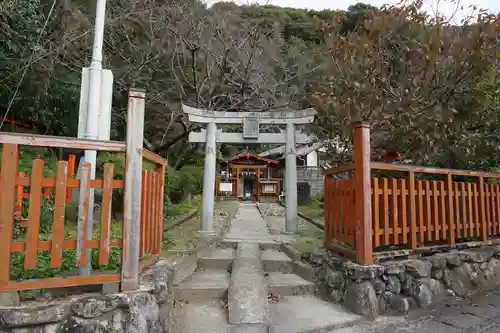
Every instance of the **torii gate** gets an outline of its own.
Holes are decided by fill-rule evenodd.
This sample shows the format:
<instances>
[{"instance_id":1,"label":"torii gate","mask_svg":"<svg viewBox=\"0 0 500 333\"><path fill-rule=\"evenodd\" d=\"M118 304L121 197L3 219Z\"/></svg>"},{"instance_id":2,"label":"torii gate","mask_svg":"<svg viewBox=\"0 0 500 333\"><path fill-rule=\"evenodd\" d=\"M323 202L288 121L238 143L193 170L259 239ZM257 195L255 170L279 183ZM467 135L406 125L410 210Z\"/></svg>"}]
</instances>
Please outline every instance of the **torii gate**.
<instances>
[{"instance_id":1,"label":"torii gate","mask_svg":"<svg viewBox=\"0 0 500 333\"><path fill-rule=\"evenodd\" d=\"M194 132L189 134L189 142L206 142L204 169L203 195L201 227L201 232L213 232L213 221L215 194L216 166L216 143L273 143L286 145L285 172L286 207L286 231L292 233L298 232L297 217L297 176L295 143L307 143L309 139L307 135L295 132L295 125L313 123L317 111L312 108L301 110L265 112L224 112L199 109L183 105L183 112L188 115L189 122L207 124L207 130L200 132ZM217 130L217 124L243 124L243 133L226 133ZM279 133L260 133L260 124L286 125L286 131Z\"/></svg>"}]
</instances>

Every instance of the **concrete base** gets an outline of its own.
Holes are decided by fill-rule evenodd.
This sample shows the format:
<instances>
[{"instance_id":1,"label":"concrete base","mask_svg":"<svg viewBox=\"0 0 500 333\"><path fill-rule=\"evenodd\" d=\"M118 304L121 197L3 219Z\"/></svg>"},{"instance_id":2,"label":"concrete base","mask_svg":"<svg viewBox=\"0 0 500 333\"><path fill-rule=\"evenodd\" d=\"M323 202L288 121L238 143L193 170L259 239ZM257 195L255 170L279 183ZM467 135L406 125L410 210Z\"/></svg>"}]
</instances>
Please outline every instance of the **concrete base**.
<instances>
[{"instance_id":1,"label":"concrete base","mask_svg":"<svg viewBox=\"0 0 500 333\"><path fill-rule=\"evenodd\" d=\"M20 297L18 292L17 291L13 291L11 292L4 292L0 293L0 306L5 307L10 307L19 306L20 304Z\"/></svg>"},{"instance_id":2,"label":"concrete base","mask_svg":"<svg viewBox=\"0 0 500 333\"><path fill-rule=\"evenodd\" d=\"M277 272L269 272L266 277L266 283L268 288L268 292L272 294L276 294L282 296L288 296L308 294L313 294L316 288L315 284L309 281L305 280L299 276L295 274L285 274Z\"/></svg>"},{"instance_id":3,"label":"concrete base","mask_svg":"<svg viewBox=\"0 0 500 333\"><path fill-rule=\"evenodd\" d=\"M172 311L172 317L169 326L169 332L176 333L229 333L230 329L227 323L227 311L218 304L214 303L202 303L200 304L186 304L181 308L174 308Z\"/></svg>"},{"instance_id":4,"label":"concrete base","mask_svg":"<svg viewBox=\"0 0 500 333\"><path fill-rule=\"evenodd\" d=\"M232 248L219 248L215 249L209 253L201 256L198 259L198 268L203 269L230 270L235 257L235 250Z\"/></svg>"},{"instance_id":5,"label":"concrete base","mask_svg":"<svg viewBox=\"0 0 500 333\"><path fill-rule=\"evenodd\" d=\"M291 258L290 258L284 253L277 250L269 249L263 251L261 257L263 266L265 272L271 272L292 273L293 271L293 262Z\"/></svg>"},{"instance_id":6,"label":"concrete base","mask_svg":"<svg viewBox=\"0 0 500 333\"><path fill-rule=\"evenodd\" d=\"M261 252L257 243L240 243L238 247L231 277L231 284L228 295L229 323L234 325L241 324L267 324L268 311L267 290L264 281L261 259Z\"/></svg>"},{"instance_id":7,"label":"concrete base","mask_svg":"<svg viewBox=\"0 0 500 333\"><path fill-rule=\"evenodd\" d=\"M263 324L244 324L240 325L235 325L231 327L230 332L231 333L268 333L268 326Z\"/></svg>"}]
</instances>

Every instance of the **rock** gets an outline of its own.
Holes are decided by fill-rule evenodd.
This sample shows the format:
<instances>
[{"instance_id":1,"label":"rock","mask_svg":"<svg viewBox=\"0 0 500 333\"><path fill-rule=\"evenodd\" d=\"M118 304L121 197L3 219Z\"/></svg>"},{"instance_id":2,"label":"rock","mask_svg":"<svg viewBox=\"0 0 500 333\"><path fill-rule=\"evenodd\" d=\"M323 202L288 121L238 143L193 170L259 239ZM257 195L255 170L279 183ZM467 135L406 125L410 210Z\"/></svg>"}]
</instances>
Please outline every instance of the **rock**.
<instances>
[{"instance_id":1,"label":"rock","mask_svg":"<svg viewBox=\"0 0 500 333\"><path fill-rule=\"evenodd\" d=\"M26 326L32 326L58 322L63 320L70 314L70 310L68 304L62 303L53 304L34 308L27 308L29 307L10 309L0 309L0 329L11 328Z\"/></svg>"},{"instance_id":2,"label":"rock","mask_svg":"<svg viewBox=\"0 0 500 333\"><path fill-rule=\"evenodd\" d=\"M382 263L383 268L384 266L385 274L392 275L396 275L403 274L405 271L405 267L403 263L399 262L384 262L386 263Z\"/></svg>"},{"instance_id":3,"label":"rock","mask_svg":"<svg viewBox=\"0 0 500 333\"><path fill-rule=\"evenodd\" d=\"M80 318L76 318L72 317L62 324L58 332L61 333L112 333L112 330L108 327L104 325L100 322L96 320L84 320Z\"/></svg>"},{"instance_id":4,"label":"rock","mask_svg":"<svg viewBox=\"0 0 500 333\"><path fill-rule=\"evenodd\" d=\"M431 263L427 261L415 260L409 260L405 262L406 272L410 275L417 278L426 277L430 276L431 269L432 265Z\"/></svg>"},{"instance_id":5,"label":"rock","mask_svg":"<svg viewBox=\"0 0 500 333\"><path fill-rule=\"evenodd\" d=\"M342 302L344 296L342 291L338 289L333 289L331 292L331 298L334 303L338 303Z\"/></svg>"},{"instance_id":6,"label":"rock","mask_svg":"<svg viewBox=\"0 0 500 333\"><path fill-rule=\"evenodd\" d=\"M0 306L3 307L12 307L19 306L20 304L20 299L19 294L16 290L11 292L1 292L0 295Z\"/></svg>"},{"instance_id":7,"label":"rock","mask_svg":"<svg viewBox=\"0 0 500 333\"><path fill-rule=\"evenodd\" d=\"M472 266L466 262L464 265L446 271L445 276L443 280L448 288L452 289L458 296L466 296L470 291L472 287L472 283L471 278L473 273Z\"/></svg>"},{"instance_id":8,"label":"rock","mask_svg":"<svg viewBox=\"0 0 500 333\"><path fill-rule=\"evenodd\" d=\"M321 266L323 264L324 260L324 259L327 255L325 251L322 250L318 251L314 251L309 254L309 256L308 261L317 266Z\"/></svg>"},{"instance_id":9,"label":"rock","mask_svg":"<svg viewBox=\"0 0 500 333\"><path fill-rule=\"evenodd\" d=\"M401 288L402 292L407 293L407 295L412 287L413 283L413 281L416 279L409 275L405 275L405 277L402 281L401 279Z\"/></svg>"},{"instance_id":10,"label":"rock","mask_svg":"<svg viewBox=\"0 0 500 333\"><path fill-rule=\"evenodd\" d=\"M95 295L81 298L76 300L71 304L71 308L74 314L79 317L84 318L95 318L112 311L118 308L119 304L121 303L120 300L117 296Z\"/></svg>"},{"instance_id":11,"label":"rock","mask_svg":"<svg viewBox=\"0 0 500 333\"><path fill-rule=\"evenodd\" d=\"M358 284L357 283L353 283L348 286L344 295L344 305L351 311L360 315L362 315L370 319L374 319L378 317L379 313L379 307L377 297L374 289L372 284L367 281Z\"/></svg>"},{"instance_id":12,"label":"rock","mask_svg":"<svg viewBox=\"0 0 500 333\"><path fill-rule=\"evenodd\" d=\"M403 314L407 314L410 308L410 304L407 298L404 297L400 295L393 295L395 294L391 295L389 301L389 305L391 309L396 311L399 313Z\"/></svg>"},{"instance_id":13,"label":"rock","mask_svg":"<svg viewBox=\"0 0 500 333\"><path fill-rule=\"evenodd\" d=\"M431 277L435 279L440 280L443 278L444 274L444 270L440 268L436 268L436 269L433 268L431 272Z\"/></svg>"},{"instance_id":14,"label":"rock","mask_svg":"<svg viewBox=\"0 0 500 333\"><path fill-rule=\"evenodd\" d=\"M436 255L434 256L425 257L425 260L423 261L427 261L431 263L433 269L445 269L447 265L447 258L441 255Z\"/></svg>"},{"instance_id":15,"label":"rock","mask_svg":"<svg viewBox=\"0 0 500 333\"><path fill-rule=\"evenodd\" d=\"M389 307L388 298L383 295L382 295L377 298L378 303L378 313L381 314L385 314L389 309Z\"/></svg>"},{"instance_id":16,"label":"rock","mask_svg":"<svg viewBox=\"0 0 500 333\"><path fill-rule=\"evenodd\" d=\"M482 263L487 261L491 259L495 253L495 248L491 246L487 246L483 247L477 248L461 251L462 255L467 257L467 260L477 263Z\"/></svg>"},{"instance_id":17,"label":"rock","mask_svg":"<svg viewBox=\"0 0 500 333\"><path fill-rule=\"evenodd\" d=\"M324 279L325 284L326 284L331 287L336 288L340 288L344 282L345 278L344 273L339 271L335 271L330 268L327 268L326 271Z\"/></svg>"},{"instance_id":18,"label":"rock","mask_svg":"<svg viewBox=\"0 0 500 333\"><path fill-rule=\"evenodd\" d=\"M486 262L482 262L484 263L480 263L479 268L480 270L485 271L488 267L488 263Z\"/></svg>"},{"instance_id":19,"label":"rock","mask_svg":"<svg viewBox=\"0 0 500 333\"><path fill-rule=\"evenodd\" d=\"M457 267L461 266L464 258L464 255L459 252L450 252L450 253L445 254L448 265L449 265L453 267Z\"/></svg>"},{"instance_id":20,"label":"rock","mask_svg":"<svg viewBox=\"0 0 500 333\"><path fill-rule=\"evenodd\" d=\"M139 283L143 289L146 288L150 289L153 294L157 296L157 301L161 303L167 301L170 296L169 290L173 289L172 288L172 284L175 274L175 267L168 262L164 260L158 262L147 270L141 275L139 279Z\"/></svg>"},{"instance_id":21,"label":"rock","mask_svg":"<svg viewBox=\"0 0 500 333\"><path fill-rule=\"evenodd\" d=\"M101 291L103 295L116 294L120 292L120 283L116 282L117 283L107 283L103 284L102 289L102 291Z\"/></svg>"},{"instance_id":22,"label":"rock","mask_svg":"<svg viewBox=\"0 0 500 333\"><path fill-rule=\"evenodd\" d=\"M357 279L366 280L373 280L380 277L384 272L384 267L380 265L361 265L354 263L350 262L345 264L345 273L348 278L352 280L359 280Z\"/></svg>"},{"instance_id":23,"label":"rock","mask_svg":"<svg viewBox=\"0 0 500 333\"><path fill-rule=\"evenodd\" d=\"M414 281L411 289L410 290L410 296L413 296L417 301L420 307L426 307L438 301L444 297L446 293L444 286L440 281L434 279L428 278L423 278Z\"/></svg>"},{"instance_id":24,"label":"rock","mask_svg":"<svg viewBox=\"0 0 500 333\"><path fill-rule=\"evenodd\" d=\"M375 279L373 283L373 286L375 291L377 295L381 294L382 292L386 290L386 286L385 282L380 279Z\"/></svg>"},{"instance_id":25,"label":"rock","mask_svg":"<svg viewBox=\"0 0 500 333\"><path fill-rule=\"evenodd\" d=\"M389 276L389 279L387 285L387 290L388 290L395 294L399 294L401 291L401 282L397 276Z\"/></svg>"}]
</instances>

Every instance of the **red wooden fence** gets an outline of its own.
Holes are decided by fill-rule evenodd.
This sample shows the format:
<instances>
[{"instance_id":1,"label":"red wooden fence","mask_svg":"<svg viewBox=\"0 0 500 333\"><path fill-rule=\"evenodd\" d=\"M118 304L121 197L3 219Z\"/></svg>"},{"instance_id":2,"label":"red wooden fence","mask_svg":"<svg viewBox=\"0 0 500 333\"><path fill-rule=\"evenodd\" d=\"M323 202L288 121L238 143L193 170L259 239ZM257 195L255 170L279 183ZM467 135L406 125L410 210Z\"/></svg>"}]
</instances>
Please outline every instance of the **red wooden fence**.
<instances>
[{"instance_id":1,"label":"red wooden fence","mask_svg":"<svg viewBox=\"0 0 500 333\"><path fill-rule=\"evenodd\" d=\"M166 161L153 153L142 150L144 95L143 91L131 91L129 97L127 142L83 140L71 138L8 134L0 133L0 142L2 146L2 162L0 172L0 267L0 292L17 290L40 289L117 282L121 282L121 290L132 290L138 288L139 262L140 256L147 253L157 254L161 251L163 212L163 190ZM68 161L59 161L54 179L43 177L44 161L36 157L32 162L31 176L27 177L18 173L20 149L22 145L55 148L63 148L114 152L126 154L126 169L125 180L114 179L114 165L109 163L104 165L102 179L90 179L90 163L83 163L79 180L69 177ZM98 249L99 254L98 263L105 266L109 261L110 248L122 248L122 266L121 273L100 273L95 275L60 277L37 280L11 281L11 253L24 252L24 270L36 269L38 251L49 251L51 255L50 268L61 268L63 252L69 250L76 250L76 267L82 267L87 263L88 249ZM29 201L27 229L24 238L15 238L13 233L18 187L29 187L30 194ZM53 217L51 225L51 234L49 240L39 240L42 191L45 188L55 188ZM78 220L77 224L78 232L76 239L67 239L65 215L67 195L72 188L80 188ZM94 239L87 233L89 197L91 188L102 189L102 203L98 239ZM124 189L124 206L123 231L121 239L111 239L111 204L114 189ZM141 173L143 158L154 166L154 170ZM146 189L142 195L141 187Z\"/></svg>"},{"instance_id":2,"label":"red wooden fence","mask_svg":"<svg viewBox=\"0 0 500 333\"><path fill-rule=\"evenodd\" d=\"M430 168L407 165L370 162L369 129L367 125L357 124L354 130L355 163L327 170L325 174L325 227L324 244L326 248L332 247L364 264L373 263L373 252L396 246L405 249L414 249L427 246L479 240L485 242L489 239L500 235L500 184L487 182L500 179L500 174L473 171ZM382 171L398 174L397 178L376 176ZM418 179L425 174L434 176L436 180Z\"/></svg>"}]
</instances>

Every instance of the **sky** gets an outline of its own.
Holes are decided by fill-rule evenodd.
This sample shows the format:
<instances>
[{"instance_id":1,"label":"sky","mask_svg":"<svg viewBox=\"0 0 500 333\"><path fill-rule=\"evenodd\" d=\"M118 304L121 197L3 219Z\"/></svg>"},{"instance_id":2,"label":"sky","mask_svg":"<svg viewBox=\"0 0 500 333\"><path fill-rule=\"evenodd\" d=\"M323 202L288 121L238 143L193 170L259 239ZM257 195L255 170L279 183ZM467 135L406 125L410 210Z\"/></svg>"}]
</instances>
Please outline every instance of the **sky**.
<instances>
[{"instance_id":1,"label":"sky","mask_svg":"<svg viewBox=\"0 0 500 333\"><path fill-rule=\"evenodd\" d=\"M393 5L399 3L401 0L232 0L238 4L266 4L284 7L319 10L328 9L346 9L351 5L361 2L379 7L385 4ZM500 12L500 0L424 0L424 6L425 10L431 13L439 12L447 17L453 16L454 20L458 22L470 12L469 6L473 5L485 9L492 13L496 14ZM208 6L221 0L205 0ZM456 10L458 1L460 2L460 6L464 7L464 11Z\"/></svg>"}]
</instances>

